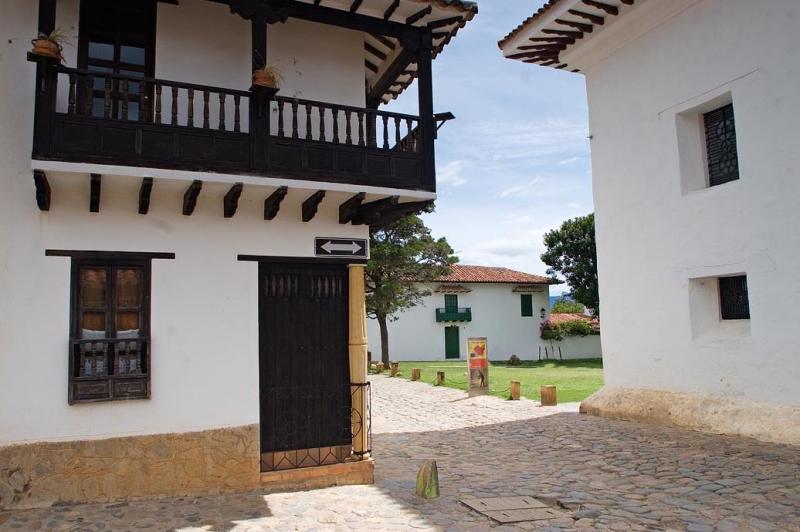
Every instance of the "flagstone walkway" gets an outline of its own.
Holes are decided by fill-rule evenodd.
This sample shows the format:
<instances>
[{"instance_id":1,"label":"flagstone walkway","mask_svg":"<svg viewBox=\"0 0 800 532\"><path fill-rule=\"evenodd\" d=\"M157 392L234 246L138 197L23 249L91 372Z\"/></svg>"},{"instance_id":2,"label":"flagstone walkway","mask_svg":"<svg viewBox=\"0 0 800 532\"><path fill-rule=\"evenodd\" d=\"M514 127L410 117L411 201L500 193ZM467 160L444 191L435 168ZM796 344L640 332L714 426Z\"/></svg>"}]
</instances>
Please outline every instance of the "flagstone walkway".
<instances>
[{"instance_id":1,"label":"flagstone walkway","mask_svg":"<svg viewBox=\"0 0 800 532\"><path fill-rule=\"evenodd\" d=\"M139 502L73 506L0 514L0 530L179 530L183 531L260 530L493 530L593 528L619 530L671 529L696 531L717 530L800 530L800 449L742 439L577 415L575 404L543 409L530 401L509 402L492 397L466 399L464 392L379 376L373 378L375 485L338 487L307 492L264 495L257 492ZM567 511L568 517L502 526L459 503L460 498L530 496ZM426 502L412 495L417 466L425 459L438 460L442 497Z\"/></svg>"}]
</instances>

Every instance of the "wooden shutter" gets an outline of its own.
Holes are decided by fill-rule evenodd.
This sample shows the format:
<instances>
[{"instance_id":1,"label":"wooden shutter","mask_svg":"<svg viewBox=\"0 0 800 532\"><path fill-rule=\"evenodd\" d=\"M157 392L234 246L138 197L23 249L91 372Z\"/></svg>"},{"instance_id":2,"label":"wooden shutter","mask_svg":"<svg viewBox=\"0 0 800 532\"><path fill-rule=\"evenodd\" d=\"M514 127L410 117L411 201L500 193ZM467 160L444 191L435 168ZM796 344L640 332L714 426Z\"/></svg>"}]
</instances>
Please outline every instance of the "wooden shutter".
<instances>
[{"instance_id":1,"label":"wooden shutter","mask_svg":"<svg viewBox=\"0 0 800 532\"><path fill-rule=\"evenodd\" d=\"M732 104L730 104L705 114L704 119L709 177L709 186L715 186L739 179L738 156L736 141L734 112Z\"/></svg>"},{"instance_id":2,"label":"wooden shutter","mask_svg":"<svg viewBox=\"0 0 800 532\"><path fill-rule=\"evenodd\" d=\"M532 294L521 294L520 298L521 304L521 317L532 317L533 315Z\"/></svg>"},{"instance_id":3,"label":"wooden shutter","mask_svg":"<svg viewBox=\"0 0 800 532\"><path fill-rule=\"evenodd\" d=\"M444 298L445 300L445 312L458 312L458 294L445 294Z\"/></svg>"}]
</instances>

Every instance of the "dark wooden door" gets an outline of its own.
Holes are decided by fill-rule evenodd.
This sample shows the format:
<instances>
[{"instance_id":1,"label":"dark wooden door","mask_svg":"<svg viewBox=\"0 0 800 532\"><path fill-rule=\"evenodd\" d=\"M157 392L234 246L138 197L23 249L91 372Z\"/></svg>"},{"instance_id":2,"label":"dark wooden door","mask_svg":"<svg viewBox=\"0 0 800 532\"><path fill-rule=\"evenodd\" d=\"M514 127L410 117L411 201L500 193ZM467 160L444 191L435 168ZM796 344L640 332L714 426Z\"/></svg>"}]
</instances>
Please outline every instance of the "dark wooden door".
<instances>
[{"instance_id":1,"label":"dark wooden door","mask_svg":"<svg viewBox=\"0 0 800 532\"><path fill-rule=\"evenodd\" d=\"M445 355L446 359L458 359L460 356L460 351L459 326L447 326L445 329Z\"/></svg>"},{"instance_id":2,"label":"dark wooden door","mask_svg":"<svg viewBox=\"0 0 800 532\"><path fill-rule=\"evenodd\" d=\"M309 263L263 263L259 265L260 377L260 407L262 470L275 470L340 462L349 456L351 448L351 397L349 381L348 332L348 281L346 265Z\"/></svg>"}]
</instances>

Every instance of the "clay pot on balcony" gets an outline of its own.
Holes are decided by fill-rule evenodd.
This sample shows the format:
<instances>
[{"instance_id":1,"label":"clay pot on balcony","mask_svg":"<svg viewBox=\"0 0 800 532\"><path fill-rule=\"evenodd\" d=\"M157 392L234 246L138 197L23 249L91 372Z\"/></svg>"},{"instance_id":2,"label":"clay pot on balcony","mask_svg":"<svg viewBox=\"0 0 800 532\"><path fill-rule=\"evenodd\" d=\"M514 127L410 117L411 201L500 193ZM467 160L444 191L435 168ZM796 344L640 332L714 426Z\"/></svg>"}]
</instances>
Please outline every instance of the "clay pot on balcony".
<instances>
[{"instance_id":1,"label":"clay pot on balcony","mask_svg":"<svg viewBox=\"0 0 800 532\"><path fill-rule=\"evenodd\" d=\"M278 89L282 78L280 71L275 66L267 65L258 69L253 72L252 81L253 85Z\"/></svg>"},{"instance_id":2,"label":"clay pot on balcony","mask_svg":"<svg viewBox=\"0 0 800 532\"><path fill-rule=\"evenodd\" d=\"M33 46L32 51L33 54L38 56L52 58L61 61L63 60L62 52L63 48L62 44L65 40L65 36L57 30L55 30L48 35L41 34L35 39L31 41Z\"/></svg>"}]
</instances>

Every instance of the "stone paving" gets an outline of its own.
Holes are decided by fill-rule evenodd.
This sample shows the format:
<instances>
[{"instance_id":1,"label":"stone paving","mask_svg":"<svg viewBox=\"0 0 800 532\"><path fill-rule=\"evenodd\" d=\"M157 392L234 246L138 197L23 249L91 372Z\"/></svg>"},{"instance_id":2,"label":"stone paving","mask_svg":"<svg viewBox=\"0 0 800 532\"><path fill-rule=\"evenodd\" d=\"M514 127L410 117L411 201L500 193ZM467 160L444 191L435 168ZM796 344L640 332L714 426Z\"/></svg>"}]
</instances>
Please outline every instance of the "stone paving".
<instances>
[{"instance_id":1,"label":"stone paving","mask_svg":"<svg viewBox=\"0 0 800 532\"><path fill-rule=\"evenodd\" d=\"M577 415L577 404L545 409L530 401L511 402L492 397L465 398L464 392L379 376L373 377L374 441L377 483L373 486L348 486L305 492L266 495L256 492L125 503L72 506L0 514L0 530L178 530L182 531L259 530L449 530L590 529L632 530L800 530L800 449L756 441ZM502 526L457 502L465 497L504 497L533 496L557 508L565 509L570 517ZM423 501L412 495L417 467L425 458L438 460L442 497L433 501Z\"/></svg>"}]
</instances>

